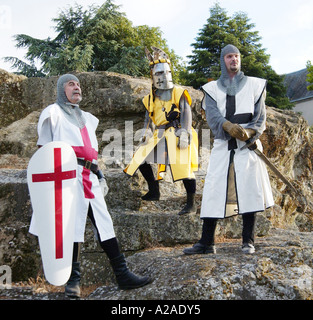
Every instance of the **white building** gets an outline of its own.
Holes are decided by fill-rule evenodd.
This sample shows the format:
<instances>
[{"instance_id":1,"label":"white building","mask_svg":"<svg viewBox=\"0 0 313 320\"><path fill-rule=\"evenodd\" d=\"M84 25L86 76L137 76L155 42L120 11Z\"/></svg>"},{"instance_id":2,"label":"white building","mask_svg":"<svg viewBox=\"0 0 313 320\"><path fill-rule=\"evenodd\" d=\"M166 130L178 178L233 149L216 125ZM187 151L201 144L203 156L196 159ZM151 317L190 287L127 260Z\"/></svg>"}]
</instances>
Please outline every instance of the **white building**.
<instances>
[{"instance_id":1,"label":"white building","mask_svg":"<svg viewBox=\"0 0 313 320\"><path fill-rule=\"evenodd\" d=\"M309 84L306 79L307 79L307 69L302 69L302 70L285 75L285 84L287 88L287 95L291 102L295 103L295 107L294 107L293 111L301 113L303 117L307 120L309 125L312 126L313 124L313 91L307 91L307 87Z\"/></svg>"}]
</instances>

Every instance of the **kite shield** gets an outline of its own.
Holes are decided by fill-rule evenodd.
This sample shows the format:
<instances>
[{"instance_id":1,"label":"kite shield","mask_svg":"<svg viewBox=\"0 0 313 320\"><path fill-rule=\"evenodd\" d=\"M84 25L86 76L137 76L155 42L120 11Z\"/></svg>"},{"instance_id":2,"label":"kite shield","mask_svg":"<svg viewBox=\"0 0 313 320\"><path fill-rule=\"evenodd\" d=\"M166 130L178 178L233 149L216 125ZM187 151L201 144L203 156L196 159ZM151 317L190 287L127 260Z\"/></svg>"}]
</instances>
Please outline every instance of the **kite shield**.
<instances>
[{"instance_id":1,"label":"kite shield","mask_svg":"<svg viewBox=\"0 0 313 320\"><path fill-rule=\"evenodd\" d=\"M27 179L33 211L32 227L38 237L44 272L47 281L53 285L59 286L65 284L69 278L71 273L75 226L77 187L77 159L73 148L69 145L63 142L54 141L47 144L42 147L34 154L30 160L27 171Z\"/></svg>"}]
</instances>

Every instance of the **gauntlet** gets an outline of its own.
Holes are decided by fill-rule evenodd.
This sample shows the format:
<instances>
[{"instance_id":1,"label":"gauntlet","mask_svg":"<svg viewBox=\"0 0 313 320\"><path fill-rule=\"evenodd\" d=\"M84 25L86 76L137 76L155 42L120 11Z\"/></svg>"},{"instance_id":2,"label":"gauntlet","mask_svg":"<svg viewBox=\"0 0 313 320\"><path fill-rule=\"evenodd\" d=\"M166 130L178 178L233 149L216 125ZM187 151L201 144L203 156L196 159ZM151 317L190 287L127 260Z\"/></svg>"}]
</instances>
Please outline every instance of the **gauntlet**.
<instances>
[{"instance_id":1,"label":"gauntlet","mask_svg":"<svg viewBox=\"0 0 313 320\"><path fill-rule=\"evenodd\" d=\"M242 128L239 124L233 123L229 122L231 121L227 121L223 123L223 129L232 137L237 139L241 141L246 141L250 138L255 135L255 131L252 129L246 129Z\"/></svg>"}]
</instances>

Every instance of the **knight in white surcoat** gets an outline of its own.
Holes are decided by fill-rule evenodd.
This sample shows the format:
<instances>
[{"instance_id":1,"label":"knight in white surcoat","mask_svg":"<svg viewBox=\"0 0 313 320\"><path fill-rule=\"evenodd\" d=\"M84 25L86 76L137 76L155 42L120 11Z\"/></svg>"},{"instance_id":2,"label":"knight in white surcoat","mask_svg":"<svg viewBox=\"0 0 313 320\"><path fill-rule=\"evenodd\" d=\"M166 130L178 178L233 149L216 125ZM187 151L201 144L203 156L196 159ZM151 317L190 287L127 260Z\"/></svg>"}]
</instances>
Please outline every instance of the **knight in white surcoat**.
<instances>
[{"instance_id":1,"label":"knight in white surcoat","mask_svg":"<svg viewBox=\"0 0 313 320\"><path fill-rule=\"evenodd\" d=\"M258 78L245 76L241 69L241 59L239 49L232 45L228 45L221 51L221 77L216 81L209 82L202 87L204 95L202 107L205 111L208 124L214 136L214 142L210 158L204 187L200 217L203 221L202 237L193 247L184 249L184 254L215 253L214 237L218 219L222 219L240 214L243 220L242 242L242 249L244 253L251 253L255 252L254 243L254 234L256 214L274 205L268 173L265 165L255 153L247 148L241 149L248 142L255 142L261 151L262 147L259 138L265 129L266 121L266 109L265 105L266 91L266 80Z\"/></svg>"},{"instance_id":2,"label":"knight in white surcoat","mask_svg":"<svg viewBox=\"0 0 313 320\"><path fill-rule=\"evenodd\" d=\"M84 235L87 215L90 218L101 247L110 260L118 284L121 289L130 289L142 286L148 284L150 281L149 277L138 277L129 271L127 267L124 255L120 252L118 242L116 238L111 217L108 211L104 197L108 189L103 175L98 166L98 146L96 134L96 130L99 120L91 114L80 109L79 104L82 99L82 96L79 79L75 76L71 74L65 74L58 79L57 86L57 101L43 110L40 116L37 129L38 131L38 138L37 145L40 147L51 141L62 141L68 143L73 149L77 157L78 168L77 199L75 229L72 271L70 278L65 288L66 295L74 297L80 297L80 266L79 257L80 245L84 240ZM36 228L36 222L33 215L30 228L30 233L37 235Z\"/></svg>"}]
</instances>

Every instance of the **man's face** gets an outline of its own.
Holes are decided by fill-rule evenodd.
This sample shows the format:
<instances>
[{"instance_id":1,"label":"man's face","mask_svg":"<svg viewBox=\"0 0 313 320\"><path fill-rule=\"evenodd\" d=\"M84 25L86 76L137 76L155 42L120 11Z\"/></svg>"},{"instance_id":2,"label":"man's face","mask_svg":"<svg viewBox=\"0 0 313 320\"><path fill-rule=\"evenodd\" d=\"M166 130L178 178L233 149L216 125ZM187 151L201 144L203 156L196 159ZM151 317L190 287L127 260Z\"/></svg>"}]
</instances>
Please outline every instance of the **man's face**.
<instances>
[{"instance_id":1,"label":"man's face","mask_svg":"<svg viewBox=\"0 0 313 320\"><path fill-rule=\"evenodd\" d=\"M241 61L240 54L234 53L229 53L224 56L225 65L228 73L231 75L233 75L237 73L240 69Z\"/></svg>"},{"instance_id":2,"label":"man's face","mask_svg":"<svg viewBox=\"0 0 313 320\"><path fill-rule=\"evenodd\" d=\"M71 80L65 84L64 89L66 96L70 103L77 104L82 100L82 97L80 85L77 81Z\"/></svg>"}]
</instances>

